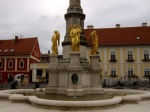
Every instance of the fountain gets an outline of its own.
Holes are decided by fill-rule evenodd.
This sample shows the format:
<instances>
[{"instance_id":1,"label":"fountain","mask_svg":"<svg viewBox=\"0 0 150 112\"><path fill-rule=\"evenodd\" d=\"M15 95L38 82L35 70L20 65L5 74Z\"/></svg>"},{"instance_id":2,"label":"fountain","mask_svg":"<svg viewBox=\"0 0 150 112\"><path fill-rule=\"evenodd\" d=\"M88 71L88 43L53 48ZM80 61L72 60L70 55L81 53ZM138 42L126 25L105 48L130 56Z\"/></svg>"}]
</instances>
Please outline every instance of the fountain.
<instances>
[{"instance_id":1,"label":"fountain","mask_svg":"<svg viewBox=\"0 0 150 112\"><path fill-rule=\"evenodd\" d=\"M86 49L87 51L87 43L85 39L83 30L84 28L84 24L85 14L83 14L83 11L80 5L80 0L70 0L70 5L67 11L67 14L65 14L66 24L66 33L63 43L62 41L63 51L63 59L60 61L58 61L58 50L57 46L59 45L59 41L60 35L58 31L54 31L54 34L52 38L52 55L51 53L50 58L49 77L49 83L46 88L46 94L61 94L69 96L83 96L89 94L103 94L103 90L101 85L100 82L100 75L102 70L100 69L99 58L100 58L98 54L97 55L98 50L98 46L94 46L96 44L93 44L93 52L91 54L90 59L91 57L90 64L87 60L86 53L87 55ZM93 43L99 44L98 43L97 38L95 33L95 35L91 35L91 38L94 38Z\"/></svg>"},{"instance_id":2,"label":"fountain","mask_svg":"<svg viewBox=\"0 0 150 112\"><path fill-rule=\"evenodd\" d=\"M8 99L14 102L29 102L33 105L40 107L50 108L65 109L72 109L97 108L117 105L122 102L137 102L141 100L150 98L150 92L145 91L131 90L126 90L104 89L102 88L100 82L100 77L101 71L99 63L99 56L97 53L98 46L97 44L98 38L95 31L90 33L91 43L93 45L90 60L90 65L86 58L86 48L87 44L85 40L83 29L84 29L84 22L85 16L82 9L80 5L80 0L70 0L70 5L65 15L66 23L66 33L63 43L62 41L63 49L63 58L59 63L58 56L58 50L57 46L59 42L60 35L58 31L54 31L54 34L52 38L52 54L50 55L51 61L49 69L49 82L46 88L41 90L45 91L44 95L45 94L59 94L71 97L74 99L76 99L81 96L103 94L108 93L112 94L113 93L125 93L128 95L122 96L116 96L112 98L108 99L100 100L75 101L54 100L42 99L32 95L34 93L38 90L30 89L24 89L6 90L0 91L0 99ZM27 95L32 94L28 96L24 96L23 94ZM133 92L134 94L129 95Z\"/></svg>"}]
</instances>

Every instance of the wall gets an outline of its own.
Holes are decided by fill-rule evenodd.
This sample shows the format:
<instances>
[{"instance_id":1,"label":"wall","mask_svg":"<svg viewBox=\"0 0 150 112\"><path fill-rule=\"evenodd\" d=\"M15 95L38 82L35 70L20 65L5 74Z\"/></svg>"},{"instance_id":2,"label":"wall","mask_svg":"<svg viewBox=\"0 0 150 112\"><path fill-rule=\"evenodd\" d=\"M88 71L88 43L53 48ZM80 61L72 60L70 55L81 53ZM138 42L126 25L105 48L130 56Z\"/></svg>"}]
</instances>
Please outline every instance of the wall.
<instances>
[{"instance_id":1,"label":"wall","mask_svg":"<svg viewBox=\"0 0 150 112\"><path fill-rule=\"evenodd\" d=\"M102 74L103 78L105 77L110 78L111 70L111 68L116 68L116 70L117 74L116 72L117 77L116 78L126 77L127 75L128 68L133 68L134 74L139 77L141 78L145 78L144 75L144 68L149 68L150 70L150 61L148 62L144 62L141 60L145 57L143 57L144 53L143 54L144 49L148 49L150 54L150 46L146 45L148 46L117 46L103 47L99 47L100 57L100 65L102 69ZM133 57L134 61L132 62L128 62L127 59L127 52L129 49L133 51ZM118 61L114 62L110 62L109 59L110 61L110 54L111 50L117 51L116 52L116 60ZM89 46L88 51L88 55L90 56L91 49ZM88 59L89 61L89 58Z\"/></svg>"}]
</instances>

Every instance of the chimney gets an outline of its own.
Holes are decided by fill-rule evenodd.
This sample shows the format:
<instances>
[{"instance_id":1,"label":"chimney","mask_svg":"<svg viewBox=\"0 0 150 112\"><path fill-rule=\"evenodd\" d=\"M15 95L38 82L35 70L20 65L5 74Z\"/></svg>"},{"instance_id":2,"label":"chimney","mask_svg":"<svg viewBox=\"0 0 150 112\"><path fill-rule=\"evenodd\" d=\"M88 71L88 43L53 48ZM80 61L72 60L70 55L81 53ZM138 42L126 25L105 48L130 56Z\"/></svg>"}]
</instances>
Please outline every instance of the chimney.
<instances>
[{"instance_id":1,"label":"chimney","mask_svg":"<svg viewBox=\"0 0 150 112\"><path fill-rule=\"evenodd\" d=\"M93 29L95 27L93 25L89 25L88 24L87 29Z\"/></svg>"},{"instance_id":2,"label":"chimney","mask_svg":"<svg viewBox=\"0 0 150 112\"><path fill-rule=\"evenodd\" d=\"M50 63L50 49L48 52L48 60Z\"/></svg>"},{"instance_id":3,"label":"chimney","mask_svg":"<svg viewBox=\"0 0 150 112\"><path fill-rule=\"evenodd\" d=\"M15 43L17 43L19 39L18 36L15 36L14 44Z\"/></svg>"},{"instance_id":4,"label":"chimney","mask_svg":"<svg viewBox=\"0 0 150 112\"><path fill-rule=\"evenodd\" d=\"M147 23L142 23L142 27L147 27Z\"/></svg>"},{"instance_id":5,"label":"chimney","mask_svg":"<svg viewBox=\"0 0 150 112\"><path fill-rule=\"evenodd\" d=\"M50 56L50 49L48 52L48 56Z\"/></svg>"},{"instance_id":6,"label":"chimney","mask_svg":"<svg viewBox=\"0 0 150 112\"><path fill-rule=\"evenodd\" d=\"M120 28L120 24L116 24L116 28Z\"/></svg>"}]
</instances>

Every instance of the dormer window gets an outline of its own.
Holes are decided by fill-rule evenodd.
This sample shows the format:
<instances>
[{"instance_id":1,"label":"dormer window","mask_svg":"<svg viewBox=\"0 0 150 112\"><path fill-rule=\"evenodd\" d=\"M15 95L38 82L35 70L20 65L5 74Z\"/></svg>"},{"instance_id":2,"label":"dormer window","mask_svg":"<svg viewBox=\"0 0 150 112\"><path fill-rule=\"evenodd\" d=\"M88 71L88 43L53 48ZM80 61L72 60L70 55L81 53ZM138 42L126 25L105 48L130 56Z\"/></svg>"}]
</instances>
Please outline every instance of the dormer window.
<instances>
[{"instance_id":1,"label":"dormer window","mask_svg":"<svg viewBox=\"0 0 150 112\"><path fill-rule=\"evenodd\" d=\"M8 50L9 49L5 49L4 52L7 52Z\"/></svg>"},{"instance_id":2,"label":"dormer window","mask_svg":"<svg viewBox=\"0 0 150 112\"><path fill-rule=\"evenodd\" d=\"M13 52L14 50L15 49L11 49L10 52Z\"/></svg>"}]
</instances>

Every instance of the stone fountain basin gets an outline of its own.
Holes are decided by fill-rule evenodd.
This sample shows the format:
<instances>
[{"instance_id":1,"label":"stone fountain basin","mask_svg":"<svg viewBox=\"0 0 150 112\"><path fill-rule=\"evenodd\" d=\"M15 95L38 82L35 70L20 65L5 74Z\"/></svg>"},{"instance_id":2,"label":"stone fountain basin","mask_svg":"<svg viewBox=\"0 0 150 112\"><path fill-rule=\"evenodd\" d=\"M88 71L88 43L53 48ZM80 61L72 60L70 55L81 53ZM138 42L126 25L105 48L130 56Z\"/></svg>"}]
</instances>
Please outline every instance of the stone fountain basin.
<instances>
[{"instance_id":1,"label":"stone fountain basin","mask_svg":"<svg viewBox=\"0 0 150 112\"><path fill-rule=\"evenodd\" d=\"M124 90L108 89L104 89L104 92L114 92L112 93L119 92L134 93L134 95L118 96L116 96L111 99L102 100L86 101L69 101L51 100L37 98L36 96L25 96L22 94L31 94L36 91L40 91L37 89L38 90L30 89L16 89L14 90L6 90L0 91L0 99L5 99L9 100L13 102L27 102L31 103L31 104L39 107L50 108L62 108L66 109L71 108L71 109L86 108L98 108L102 107L113 106L121 103L122 102L137 102L144 99L149 99L150 97L150 92L146 91L132 90Z\"/></svg>"}]
</instances>

